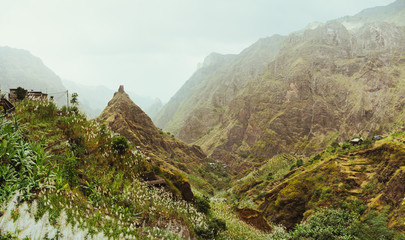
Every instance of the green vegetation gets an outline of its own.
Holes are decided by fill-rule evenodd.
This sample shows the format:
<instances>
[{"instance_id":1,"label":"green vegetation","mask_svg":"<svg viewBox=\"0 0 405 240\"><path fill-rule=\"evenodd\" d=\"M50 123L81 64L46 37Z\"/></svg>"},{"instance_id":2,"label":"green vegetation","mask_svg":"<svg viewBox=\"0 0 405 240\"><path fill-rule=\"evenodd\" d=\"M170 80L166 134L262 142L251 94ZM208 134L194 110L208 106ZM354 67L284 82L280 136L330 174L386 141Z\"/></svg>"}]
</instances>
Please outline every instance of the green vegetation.
<instances>
[{"instance_id":1,"label":"green vegetation","mask_svg":"<svg viewBox=\"0 0 405 240\"><path fill-rule=\"evenodd\" d=\"M291 239L317 239L321 240L334 239L361 239L365 240L382 239L404 239L405 236L401 234L396 235L394 231L387 228L387 216L384 212L380 214L374 211L369 212L361 221L358 214L342 209L320 209L304 224L297 225L294 231L290 233Z\"/></svg>"},{"instance_id":2,"label":"green vegetation","mask_svg":"<svg viewBox=\"0 0 405 240\"><path fill-rule=\"evenodd\" d=\"M18 100L24 100L26 96L27 92L27 90L23 89L25 88L19 87L16 90L16 96Z\"/></svg>"},{"instance_id":3,"label":"green vegetation","mask_svg":"<svg viewBox=\"0 0 405 240\"><path fill-rule=\"evenodd\" d=\"M275 156L267 161L259 168L255 170L249 172L247 176L238 180L234 183L234 187L230 189L232 190L231 194L227 196L228 200L235 204L240 204L239 207L256 207L254 202L258 201L263 198L265 192L269 190L273 184L275 184L287 174L292 166L295 166L296 159L292 156L287 154L281 154Z\"/></svg>"},{"instance_id":4,"label":"green vegetation","mask_svg":"<svg viewBox=\"0 0 405 240\"><path fill-rule=\"evenodd\" d=\"M174 182L188 178L193 178L192 174L183 175L173 170L169 172L149 162L143 153L131 145L125 137L116 136L101 122L89 121L81 114L74 111L61 111L52 103L33 102L25 100L18 104L15 118L1 117L0 128L1 143L0 153L0 164L1 204L18 194L21 202L36 202L37 210L32 213L37 221L46 216L53 227L59 231L59 219L64 215L73 228L86 229L88 237L100 234L115 239L132 236L154 238L180 239L177 232L169 227L173 224L183 232L201 239L326 239L331 238L360 239L374 239L379 234L387 239L401 239L394 230L387 228L388 221L394 228L403 223L403 207L393 207L386 203L399 200L382 198L376 200L373 206L367 204L367 200L387 191L380 176L387 176L387 183L397 185L401 178L403 162L401 162L405 134L397 133L373 145L365 141L362 146L351 146L345 149L340 144L332 144L327 150L309 158L299 158L286 154L277 155L235 183L231 191L225 191L211 200L207 197L196 195L194 204L181 200L181 193ZM262 233L238 219L229 203L242 207L262 208L269 220L286 225L289 230L274 224L272 233ZM149 187L139 176L150 171L166 180L167 188ZM201 174L228 177L222 164L216 162L200 167ZM363 174L372 171L377 171L361 188L345 174ZM16 209L11 212L12 221L19 221L22 213ZM209 183L194 178L202 187ZM378 212L373 210L385 207L387 211ZM361 194L362 198L354 198L352 194ZM301 167L291 172L291 166ZM271 219L276 214L281 219ZM266 202L271 196L273 201Z\"/></svg>"},{"instance_id":5,"label":"green vegetation","mask_svg":"<svg viewBox=\"0 0 405 240\"><path fill-rule=\"evenodd\" d=\"M122 155L123 154L129 149L129 145L128 141L125 136L120 136L118 137L113 137L112 140L112 148L120 154Z\"/></svg>"},{"instance_id":6,"label":"green vegetation","mask_svg":"<svg viewBox=\"0 0 405 240\"><path fill-rule=\"evenodd\" d=\"M196 195L195 198L195 203L197 211L198 211L204 214L208 214L208 213L210 209L210 203L208 198L204 196L200 196Z\"/></svg>"},{"instance_id":7,"label":"green vegetation","mask_svg":"<svg viewBox=\"0 0 405 240\"><path fill-rule=\"evenodd\" d=\"M77 106L79 102L78 101L78 95L77 93L73 93L71 96L70 102L73 106Z\"/></svg>"},{"instance_id":8,"label":"green vegetation","mask_svg":"<svg viewBox=\"0 0 405 240\"><path fill-rule=\"evenodd\" d=\"M226 229L222 221L197 211L193 204L183 201L176 186L171 182L178 178L184 178L180 174L164 172L159 167L149 163L143 153L129 144L125 137L115 137L102 122L89 121L80 112L70 111L60 111L52 102L33 102L25 100L17 105L16 114L13 119L7 119L1 116L0 127L1 144L0 153L0 187L0 205L6 202L14 195L19 195L19 202L37 202L37 211L32 213L38 221L47 213L52 226L59 231L60 226L58 220L62 215L66 215L67 221L74 228L86 230L88 237L100 234L114 239L137 237L177 239L177 232L167 226L173 224L184 233L202 237L215 236ZM168 189L148 187L139 176L146 171L161 175L168 183ZM20 213L14 211L12 216L15 221L19 218Z\"/></svg>"},{"instance_id":9,"label":"green vegetation","mask_svg":"<svg viewBox=\"0 0 405 240\"><path fill-rule=\"evenodd\" d=\"M17 192L22 192L22 199L29 200L35 196L34 192L44 189L51 188L51 182L55 180L54 174L51 170L48 160L49 156L39 142L25 140L23 133L24 128L17 119L7 120L1 117L0 122L0 133L1 139L0 146L0 186L2 190L0 193L0 203L8 201L11 196Z\"/></svg>"}]
</instances>

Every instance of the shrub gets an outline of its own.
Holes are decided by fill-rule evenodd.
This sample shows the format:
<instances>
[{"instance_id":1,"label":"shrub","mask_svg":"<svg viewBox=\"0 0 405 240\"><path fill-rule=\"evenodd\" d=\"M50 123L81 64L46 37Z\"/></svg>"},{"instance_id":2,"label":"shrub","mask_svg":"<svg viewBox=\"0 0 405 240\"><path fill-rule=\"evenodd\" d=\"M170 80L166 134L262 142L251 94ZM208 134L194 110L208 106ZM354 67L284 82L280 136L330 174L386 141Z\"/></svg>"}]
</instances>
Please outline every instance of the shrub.
<instances>
[{"instance_id":1,"label":"shrub","mask_svg":"<svg viewBox=\"0 0 405 240\"><path fill-rule=\"evenodd\" d=\"M28 91L22 88L23 87L18 87L16 90L16 95L18 100L22 100L25 99L27 92Z\"/></svg>"},{"instance_id":2,"label":"shrub","mask_svg":"<svg viewBox=\"0 0 405 240\"><path fill-rule=\"evenodd\" d=\"M299 167L303 165L303 160L302 159L298 159L296 163L296 166Z\"/></svg>"},{"instance_id":3,"label":"shrub","mask_svg":"<svg viewBox=\"0 0 405 240\"><path fill-rule=\"evenodd\" d=\"M202 213L207 214L209 211L211 207L210 208L210 203L208 199L207 198L196 195L195 198L195 204L197 211L201 212Z\"/></svg>"},{"instance_id":4,"label":"shrub","mask_svg":"<svg viewBox=\"0 0 405 240\"><path fill-rule=\"evenodd\" d=\"M129 144L127 138L124 136L121 136L117 137L113 137L112 142L112 148L118 152L120 154L124 154L127 150L129 148Z\"/></svg>"},{"instance_id":5,"label":"shrub","mask_svg":"<svg viewBox=\"0 0 405 240\"><path fill-rule=\"evenodd\" d=\"M213 218L207 222L207 227L198 227L194 230L196 234L197 235L202 238L205 239L213 239L217 237L218 233L222 232L227 230L226 224L224 220L216 218Z\"/></svg>"},{"instance_id":6,"label":"shrub","mask_svg":"<svg viewBox=\"0 0 405 240\"><path fill-rule=\"evenodd\" d=\"M298 165L294 164L292 165L291 166L289 170L291 171Z\"/></svg>"},{"instance_id":7,"label":"shrub","mask_svg":"<svg viewBox=\"0 0 405 240\"><path fill-rule=\"evenodd\" d=\"M387 224L388 218L386 213L383 213L379 214L378 212L374 211L370 211L364 218L361 224L358 225L355 231L356 231L356 235L361 239L393 239L395 233L394 231L387 228Z\"/></svg>"},{"instance_id":8,"label":"shrub","mask_svg":"<svg viewBox=\"0 0 405 240\"><path fill-rule=\"evenodd\" d=\"M336 141L332 143L331 146L332 148L336 149L340 147L340 144Z\"/></svg>"},{"instance_id":9,"label":"shrub","mask_svg":"<svg viewBox=\"0 0 405 240\"><path fill-rule=\"evenodd\" d=\"M357 215L348 211L339 209L338 210L332 209L326 209L320 211L316 213L310 218L306 224L302 224L298 225L292 234L292 239L318 239L320 240L337 239L336 237L339 237L339 239L354 239L352 232L353 227L357 225L359 221Z\"/></svg>"},{"instance_id":10,"label":"shrub","mask_svg":"<svg viewBox=\"0 0 405 240\"><path fill-rule=\"evenodd\" d=\"M372 138L367 138L363 141L362 146L362 147L366 148L372 146L373 144Z\"/></svg>"},{"instance_id":11,"label":"shrub","mask_svg":"<svg viewBox=\"0 0 405 240\"><path fill-rule=\"evenodd\" d=\"M350 142L344 142L346 143L342 144L342 149L345 150L350 149L351 145Z\"/></svg>"},{"instance_id":12,"label":"shrub","mask_svg":"<svg viewBox=\"0 0 405 240\"><path fill-rule=\"evenodd\" d=\"M78 173L77 171L78 165L77 161L74 156L72 156L66 158L63 164L63 176L72 186L77 185L79 180L78 177Z\"/></svg>"},{"instance_id":13,"label":"shrub","mask_svg":"<svg viewBox=\"0 0 405 240\"><path fill-rule=\"evenodd\" d=\"M77 106L73 106L68 108L69 113L77 115L79 114L79 110Z\"/></svg>"},{"instance_id":14,"label":"shrub","mask_svg":"<svg viewBox=\"0 0 405 240\"><path fill-rule=\"evenodd\" d=\"M368 239L372 240L377 239L394 239L395 234L394 230L388 229L387 224L388 218L386 213L384 212L380 214L375 211L372 211L366 215L362 221L359 220L359 216L357 213L342 209L324 209L317 212L304 224L297 225L296 229L292 233L292 239L317 239L321 240L332 239Z\"/></svg>"},{"instance_id":15,"label":"shrub","mask_svg":"<svg viewBox=\"0 0 405 240\"><path fill-rule=\"evenodd\" d=\"M249 155L249 153L241 153L241 157L243 158L247 158Z\"/></svg>"}]
</instances>

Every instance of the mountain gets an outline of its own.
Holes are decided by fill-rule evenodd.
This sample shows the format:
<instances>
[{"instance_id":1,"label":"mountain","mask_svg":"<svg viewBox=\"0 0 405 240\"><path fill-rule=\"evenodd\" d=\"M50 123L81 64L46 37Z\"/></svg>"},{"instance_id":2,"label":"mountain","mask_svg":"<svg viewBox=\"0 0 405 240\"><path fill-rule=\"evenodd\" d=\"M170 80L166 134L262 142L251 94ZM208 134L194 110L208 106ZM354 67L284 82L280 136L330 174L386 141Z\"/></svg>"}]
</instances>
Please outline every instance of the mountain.
<instances>
[{"instance_id":1,"label":"mountain","mask_svg":"<svg viewBox=\"0 0 405 240\"><path fill-rule=\"evenodd\" d=\"M166 133L156 127L147 114L132 101L127 93L126 94L122 85L114 95L113 98L109 101L107 106L97 119L106 122L111 130L125 137L141 150L146 153L152 162L167 169L171 169L180 172L186 176L190 176L190 181L198 180L194 182L196 186L204 186L205 190L210 191L211 186L206 182L209 178L205 180L198 179L202 172L200 168L208 164L209 160L201 148L195 145L190 146L179 140L169 133Z\"/></svg>"},{"instance_id":2,"label":"mountain","mask_svg":"<svg viewBox=\"0 0 405 240\"><path fill-rule=\"evenodd\" d=\"M323 24L316 24L302 31L293 33L286 37L278 36L262 39L237 55L224 55L214 54L207 57L202 68L198 69L185 84L165 106L155 119L157 125L171 132L184 141L199 145L211 157L229 165L234 174L244 174L243 170L262 165L264 160L281 153L310 154L320 150L335 141L341 142L345 139L360 135L368 137L391 130L397 120L402 118L405 104L405 87L404 82L405 60L405 28L391 23L365 21L359 28L347 29L341 19ZM382 14L394 8L399 15L403 10L403 1L397 1L392 5L376 8ZM357 19L368 11L346 19Z\"/></svg>"},{"instance_id":3,"label":"mountain","mask_svg":"<svg viewBox=\"0 0 405 240\"><path fill-rule=\"evenodd\" d=\"M357 14L353 16L346 16L337 20L342 23L348 30L356 29L360 28L366 24L377 22L383 22L392 23L398 26L405 26L405 0L398 0L386 6L380 6L366 9Z\"/></svg>"},{"instance_id":4,"label":"mountain","mask_svg":"<svg viewBox=\"0 0 405 240\"><path fill-rule=\"evenodd\" d=\"M152 104L145 109L145 113L147 113L151 118L152 119L156 116L163 107L163 103L162 102L159 98L155 98L155 99Z\"/></svg>"},{"instance_id":5,"label":"mountain","mask_svg":"<svg viewBox=\"0 0 405 240\"><path fill-rule=\"evenodd\" d=\"M0 47L0 87L3 92L8 92L10 88L22 87L29 90L41 91L47 93L51 96L54 96L56 102L63 104L66 104L66 90L62 83L60 78L37 57L33 56L29 51L7 47Z\"/></svg>"},{"instance_id":6,"label":"mountain","mask_svg":"<svg viewBox=\"0 0 405 240\"><path fill-rule=\"evenodd\" d=\"M187 142L195 141L202 133L198 128L188 129L190 132L187 134L180 133L180 126L187 116L191 115L193 108L199 108L201 112L199 115L194 115L195 120L189 119L189 121L205 121L210 122L218 119L218 114L211 112L209 108L226 104L230 102L234 96L234 93L243 88L246 82L243 80L255 77L257 73L263 71L268 63L273 60L281 47L284 37L279 35L273 37L261 39L238 55L222 55L217 53L213 53L206 57L203 64L174 96L169 101L155 118L155 121L158 126L174 133ZM226 97L221 95L226 94ZM267 49L264 51L260 50Z\"/></svg>"},{"instance_id":7,"label":"mountain","mask_svg":"<svg viewBox=\"0 0 405 240\"><path fill-rule=\"evenodd\" d=\"M62 79L63 84L71 93L76 92L79 96L79 106L89 117L94 118L98 116L111 98L114 94L114 90L113 90L101 85L97 86L90 86L78 83L70 80ZM159 98L154 99L147 97L141 96L133 92L129 92L129 94L139 107L141 107L149 116L153 116L155 114L160 110L162 104Z\"/></svg>"}]
</instances>

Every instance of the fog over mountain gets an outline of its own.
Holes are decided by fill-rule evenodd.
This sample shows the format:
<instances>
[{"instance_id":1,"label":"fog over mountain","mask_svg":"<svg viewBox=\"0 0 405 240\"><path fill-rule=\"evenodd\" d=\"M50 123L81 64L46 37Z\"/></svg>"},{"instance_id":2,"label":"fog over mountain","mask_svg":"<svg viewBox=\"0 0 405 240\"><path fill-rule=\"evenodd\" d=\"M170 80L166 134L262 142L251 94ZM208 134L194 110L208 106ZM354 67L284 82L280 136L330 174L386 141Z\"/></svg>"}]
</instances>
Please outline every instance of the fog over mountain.
<instances>
[{"instance_id":1,"label":"fog over mountain","mask_svg":"<svg viewBox=\"0 0 405 240\"><path fill-rule=\"evenodd\" d=\"M277 34L285 35L303 28L310 22L318 21L322 22L348 15L353 15L367 8L387 5L394 0L341 0L337 1L303 0L269 1L259 0L251 1L237 0L213 1L162 1L120 0L115 2L92 0L84 1L22 0L20 1L2 1L0 12L0 31L2 35L0 46L8 46L21 49L26 49L43 60L45 64L62 78L90 86L102 85L115 90L120 84L124 84L127 90L145 96L157 97L166 103L191 75L207 55L212 52L237 54L258 39Z\"/></svg>"}]
</instances>

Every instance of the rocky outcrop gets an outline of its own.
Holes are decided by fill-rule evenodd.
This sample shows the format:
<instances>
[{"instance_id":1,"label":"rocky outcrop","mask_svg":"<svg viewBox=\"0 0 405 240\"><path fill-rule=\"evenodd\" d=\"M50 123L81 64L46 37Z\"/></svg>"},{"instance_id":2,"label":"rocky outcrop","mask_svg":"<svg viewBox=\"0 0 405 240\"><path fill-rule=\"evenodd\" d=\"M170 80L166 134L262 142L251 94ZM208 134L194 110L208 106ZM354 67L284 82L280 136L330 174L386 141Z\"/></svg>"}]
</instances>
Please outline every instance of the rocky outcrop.
<instances>
[{"instance_id":1,"label":"rocky outcrop","mask_svg":"<svg viewBox=\"0 0 405 240\"><path fill-rule=\"evenodd\" d=\"M154 152L158 155L160 151L164 151L167 155L173 155L187 158L188 161L202 161L207 157L198 146L189 146L182 142L171 138L165 139L162 132L156 128L151 119L135 104L132 101L125 92L123 86L120 86L118 92L115 93L113 98L109 101L108 105L100 115L98 119L106 122L113 131L127 137L131 142L145 151Z\"/></svg>"},{"instance_id":2,"label":"rocky outcrop","mask_svg":"<svg viewBox=\"0 0 405 240\"><path fill-rule=\"evenodd\" d=\"M246 223L251 225L260 230L266 232L271 232L272 228L267 222L261 213L256 210L251 209L247 208L242 208L244 209L237 209L236 211L240 219Z\"/></svg>"}]
</instances>

